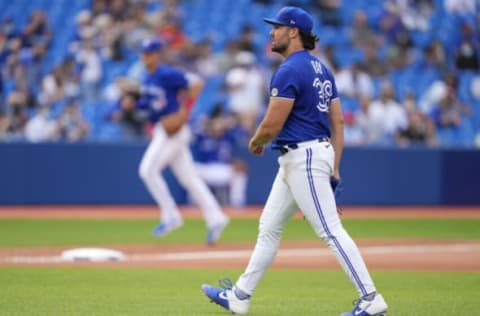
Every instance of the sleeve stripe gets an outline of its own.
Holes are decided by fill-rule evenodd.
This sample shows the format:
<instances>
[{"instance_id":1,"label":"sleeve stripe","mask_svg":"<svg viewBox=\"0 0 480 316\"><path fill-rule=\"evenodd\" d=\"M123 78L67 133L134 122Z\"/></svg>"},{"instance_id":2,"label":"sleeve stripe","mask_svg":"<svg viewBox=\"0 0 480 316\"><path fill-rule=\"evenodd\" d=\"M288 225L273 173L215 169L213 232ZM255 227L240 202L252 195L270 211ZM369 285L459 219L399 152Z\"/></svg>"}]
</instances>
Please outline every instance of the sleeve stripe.
<instances>
[{"instance_id":1,"label":"sleeve stripe","mask_svg":"<svg viewBox=\"0 0 480 316\"><path fill-rule=\"evenodd\" d=\"M295 98L285 97L274 96L270 96L270 98L281 99L291 100L295 100Z\"/></svg>"}]
</instances>

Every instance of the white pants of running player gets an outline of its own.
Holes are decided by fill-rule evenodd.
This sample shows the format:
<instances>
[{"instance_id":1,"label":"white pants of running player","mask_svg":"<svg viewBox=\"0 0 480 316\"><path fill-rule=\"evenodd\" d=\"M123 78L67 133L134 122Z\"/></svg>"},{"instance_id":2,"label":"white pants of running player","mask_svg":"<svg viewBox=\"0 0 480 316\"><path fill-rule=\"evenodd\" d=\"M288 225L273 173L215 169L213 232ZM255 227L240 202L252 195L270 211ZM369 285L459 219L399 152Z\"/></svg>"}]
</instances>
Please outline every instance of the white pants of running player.
<instances>
[{"instance_id":1,"label":"white pants of running player","mask_svg":"<svg viewBox=\"0 0 480 316\"><path fill-rule=\"evenodd\" d=\"M200 178L196 170L189 147L190 136L191 137L189 128L185 126L177 133L169 137L164 130L161 124L156 124L151 141L143 156L139 169L139 173L146 186L161 210L161 221L167 223L173 221L177 221L181 219L181 215L164 179L160 173L163 169L169 166L179 182L188 192L201 209L208 228L224 223L227 218L205 183Z\"/></svg>"},{"instance_id":2,"label":"white pants of running player","mask_svg":"<svg viewBox=\"0 0 480 316\"><path fill-rule=\"evenodd\" d=\"M247 175L245 172L236 171L232 164L217 162L219 163L197 163L196 166L200 176L208 185L214 188L228 188L228 196L230 205L234 207L241 207L245 205L246 201Z\"/></svg>"},{"instance_id":3,"label":"white pants of running player","mask_svg":"<svg viewBox=\"0 0 480 316\"><path fill-rule=\"evenodd\" d=\"M359 292L361 296L374 291L375 287L357 246L343 227L337 212L336 205L329 181L333 169L334 153L332 146L326 142L308 142L308 146L302 146L279 157L279 170L260 219L259 233L255 248L245 272L240 277L236 284L238 288L251 295L275 257L279 247L281 235L285 224L294 213L299 208L314 230L317 236L326 242L335 255L348 276Z\"/></svg>"}]
</instances>

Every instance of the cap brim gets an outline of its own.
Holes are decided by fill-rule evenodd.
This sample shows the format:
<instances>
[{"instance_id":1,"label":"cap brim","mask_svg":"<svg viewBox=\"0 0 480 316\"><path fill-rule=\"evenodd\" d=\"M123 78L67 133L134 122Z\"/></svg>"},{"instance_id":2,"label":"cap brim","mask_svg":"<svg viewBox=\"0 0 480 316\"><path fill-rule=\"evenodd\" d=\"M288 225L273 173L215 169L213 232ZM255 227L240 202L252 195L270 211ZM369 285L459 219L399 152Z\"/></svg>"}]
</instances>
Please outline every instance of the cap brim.
<instances>
[{"instance_id":1,"label":"cap brim","mask_svg":"<svg viewBox=\"0 0 480 316\"><path fill-rule=\"evenodd\" d=\"M276 25L286 25L286 24L274 19L270 18L264 18L263 21L269 24Z\"/></svg>"}]
</instances>

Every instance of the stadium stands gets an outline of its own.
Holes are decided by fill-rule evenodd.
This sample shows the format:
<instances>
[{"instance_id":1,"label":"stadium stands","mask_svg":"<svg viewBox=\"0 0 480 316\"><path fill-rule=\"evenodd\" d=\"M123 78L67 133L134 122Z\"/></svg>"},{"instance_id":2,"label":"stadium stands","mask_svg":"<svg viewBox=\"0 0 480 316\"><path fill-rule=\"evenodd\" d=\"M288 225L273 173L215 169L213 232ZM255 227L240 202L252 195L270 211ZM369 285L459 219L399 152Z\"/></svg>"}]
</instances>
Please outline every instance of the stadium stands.
<instances>
[{"instance_id":1,"label":"stadium stands","mask_svg":"<svg viewBox=\"0 0 480 316\"><path fill-rule=\"evenodd\" d=\"M468 110L460 113L461 119L459 125L444 127L437 125L438 146L474 146L480 130L480 102L472 93L472 80L480 74L480 20L478 7L473 11L455 11L442 0L414 1L402 8L403 1L370 1L366 0L338 1L339 7L331 12L338 15L338 20L328 20L320 10L323 1L186 0L182 1L76 0L17 0L13 1L0 1L0 66L2 73L0 101L0 109L10 121L18 120L22 122L17 130L7 126L3 132L0 121L0 141L23 141L22 127L35 112L40 104L47 102L51 109L50 116L57 119L66 103L65 98L75 97L81 101L81 113L91 126L88 141L120 141L125 139L117 123L107 119L112 100L104 96L106 90L118 76L125 76L135 70L138 61L136 39L153 33L167 41L174 39L181 40L177 51L173 51L170 61L195 72L195 62L200 58L193 53L200 42L206 39L211 40L213 57L222 54L230 41L238 39L245 24L254 28L253 50L267 78L276 60L268 55L269 26L262 22L262 17L273 15L283 5L296 4L306 7L318 17L315 29L321 40L318 54L322 56L327 45L333 47L336 67L338 71L356 62L367 67L366 50L355 45L352 30L356 12L360 10L366 15L368 26L373 33L379 57L388 72L381 76L371 74L374 86L374 97L378 97L383 81L392 81L398 103L402 103L409 94L413 94L418 102L434 83L442 79L445 72L454 73L458 83L453 102L464 104ZM59 99L44 101L41 81L67 59L75 59L75 90L64 92ZM83 81L83 72L88 65L79 61L78 55L87 32L78 25L79 12L91 12L86 26L94 26L93 36L94 55L100 59L98 81ZM220 69L214 74L204 75L207 85L193 113L194 120L211 110L224 94L224 69ZM12 116L12 105L9 100L14 92L22 92L22 75L16 75L15 66L26 69L37 62L41 66L38 73L24 72L27 87L25 92L27 97L23 105L28 111L17 117ZM471 69L460 69L456 63L457 54L465 41L471 44L478 64ZM35 11L46 13L46 25L39 27L29 37L24 33ZM440 43L438 52L444 53L443 65L439 56L433 63L429 58L428 49L436 40ZM359 109L359 99L345 97L344 107L353 113ZM45 43L45 52L36 62L34 48L37 43ZM15 38L21 38L21 48L16 51L10 47ZM164 26L172 21L180 25L180 33ZM130 32L111 39L105 34L114 34L119 30ZM98 89L97 93L87 94L84 89ZM404 42L394 36L408 34ZM57 135L45 140L63 140ZM162 14L166 23L158 26ZM103 13L108 19L97 19ZM108 31L101 32L102 25ZM122 9L116 11L115 4ZM424 113L429 119L430 113Z\"/></svg>"}]
</instances>

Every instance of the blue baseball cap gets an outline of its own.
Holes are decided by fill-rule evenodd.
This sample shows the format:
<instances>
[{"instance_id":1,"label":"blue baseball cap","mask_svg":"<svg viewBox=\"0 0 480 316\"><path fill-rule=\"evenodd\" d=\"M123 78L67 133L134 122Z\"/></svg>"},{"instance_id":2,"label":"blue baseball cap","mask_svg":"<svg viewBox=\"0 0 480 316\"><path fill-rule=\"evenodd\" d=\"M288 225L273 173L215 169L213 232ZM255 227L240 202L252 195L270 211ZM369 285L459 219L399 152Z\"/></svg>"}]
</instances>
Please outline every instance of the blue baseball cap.
<instances>
[{"instance_id":1,"label":"blue baseball cap","mask_svg":"<svg viewBox=\"0 0 480 316\"><path fill-rule=\"evenodd\" d=\"M159 51L162 47L163 45L161 41L157 39L153 38L149 38L144 40L143 40L141 44L141 51L144 53L148 53L155 52Z\"/></svg>"},{"instance_id":2,"label":"blue baseball cap","mask_svg":"<svg viewBox=\"0 0 480 316\"><path fill-rule=\"evenodd\" d=\"M264 18L263 20L268 23L274 25L280 25L299 28L298 29L302 32L309 34L311 33L313 26L313 20L311 16L306 11L302 9L297 7L288 6L282 8L278 13L275 18Z\"/></svg>"}]
</instances>

